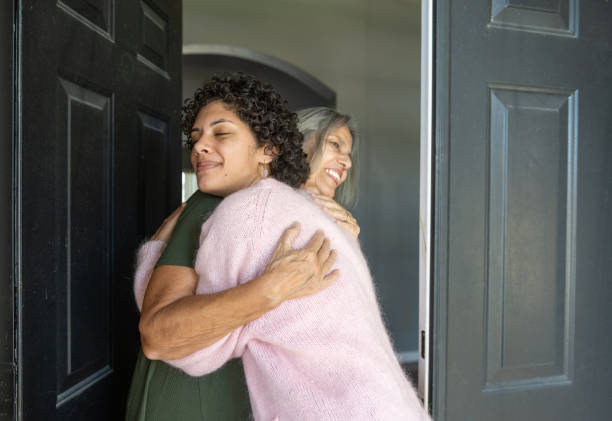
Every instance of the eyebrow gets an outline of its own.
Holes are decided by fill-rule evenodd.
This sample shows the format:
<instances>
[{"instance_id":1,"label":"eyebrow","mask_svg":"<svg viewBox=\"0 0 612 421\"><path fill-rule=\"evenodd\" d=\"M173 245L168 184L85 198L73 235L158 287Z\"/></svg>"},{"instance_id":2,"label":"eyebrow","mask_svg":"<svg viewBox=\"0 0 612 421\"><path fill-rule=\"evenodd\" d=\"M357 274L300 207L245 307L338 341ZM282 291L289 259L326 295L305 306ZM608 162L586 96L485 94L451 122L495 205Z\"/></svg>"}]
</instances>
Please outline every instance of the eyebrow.
<instances>
[{"instance_id":1,"label":"eyebrow","mask_svg":"<svg viewBox=\"0 0 612 421\"><path fill-rule=\"evenodd\" d=\"M236 124L232 121L227 119L222 118L211 122L209 126L212 127L218 124L223 123L227 123ZM191 130L191 132L200 132L204 131L202 129L197 127L193 127Z\"/></svg>"},{"instance_id":2,"label":"eyebrow","mask_svg":"<svg viewBox=\"0 0 612 421\"><path fill-rule=\"evenodd\" d=\"M212 122L211 122L209 126L211 127L217 124L228 122L226 123L236 124L232 121L224 118L219 118L221 119L216 120Z\"/></svg>"},{"instance_id":3,"label":"eyebrow","mask_svg":"<svg viewBox=\"0 0 612 421\"><path fill-rule=\"evenodd\" d=\"M328 137L335 139L337 139L343 146L347 146L347 143L343 137L336 135L331 135Z\"/></svg>"}]
</instances>

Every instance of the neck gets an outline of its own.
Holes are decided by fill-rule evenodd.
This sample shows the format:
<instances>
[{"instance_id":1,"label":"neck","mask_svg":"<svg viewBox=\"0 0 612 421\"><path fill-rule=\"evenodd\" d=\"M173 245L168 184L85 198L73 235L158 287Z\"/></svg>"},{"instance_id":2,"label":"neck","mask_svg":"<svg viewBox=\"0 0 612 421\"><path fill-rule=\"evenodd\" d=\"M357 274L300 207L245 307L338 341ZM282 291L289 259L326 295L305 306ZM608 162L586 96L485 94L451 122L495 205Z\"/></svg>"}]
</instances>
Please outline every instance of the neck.
<instances>
[{"instance_id":1,"label":"neck","mask_svg":"<svg viewBox=\"0 0 612 421\"><path fill-rule=\"evenodd\" d=\"M305 183L302 188L307 191L314 194L321 195L322 195L322 193L317 187L315 184Z\"/></svg>"},{"instance_id":2,"label":"neck","mask_svg":"<svg viewBox=\"0 0 612 421\"><path fill-rule=\"evenodd\" d=\"M212 193L214 192L202 191L205 193L216 195L224 198L236 192L250 187L254 185L258 182L263 179L261 176L257 176L252 179L248 181L243 185L235 190L220 192Z\"/></svg>"}]
</instances>

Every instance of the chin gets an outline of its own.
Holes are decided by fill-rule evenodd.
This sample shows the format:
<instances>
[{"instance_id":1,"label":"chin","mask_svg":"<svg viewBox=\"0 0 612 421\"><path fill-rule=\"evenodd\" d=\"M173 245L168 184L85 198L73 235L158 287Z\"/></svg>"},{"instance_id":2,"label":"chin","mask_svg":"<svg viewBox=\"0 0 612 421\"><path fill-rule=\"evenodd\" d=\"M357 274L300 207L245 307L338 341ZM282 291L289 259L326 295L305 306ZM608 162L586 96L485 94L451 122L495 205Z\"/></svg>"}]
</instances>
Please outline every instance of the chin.
<instances>
[{"instance_id":1,"label":"chin","mask_svg":"<svg viewBox=\"0 0 612 421\"><path fill-rule=\"evenodd\" d=\"M198 183L198 188L201 192L214 195L218 195L218 189L217 189L212 185L203 180L199 182Z\"/></svg>"}]
</instances>

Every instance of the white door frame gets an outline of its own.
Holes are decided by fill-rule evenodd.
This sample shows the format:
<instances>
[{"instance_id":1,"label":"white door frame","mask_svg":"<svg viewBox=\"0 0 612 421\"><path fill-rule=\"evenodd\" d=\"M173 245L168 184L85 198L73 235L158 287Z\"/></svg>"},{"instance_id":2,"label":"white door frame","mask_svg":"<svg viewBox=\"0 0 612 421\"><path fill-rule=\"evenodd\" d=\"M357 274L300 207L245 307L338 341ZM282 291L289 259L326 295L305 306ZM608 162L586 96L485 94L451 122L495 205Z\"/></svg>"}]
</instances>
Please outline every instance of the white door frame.
<instances>
[{"instance_id":1,"label":"white door frame","mask_svg":"<svg viewBox=\"0 0 612 421\"><path fill-rule=\"evenodd\" d=\"M431 232L432 200L433 148L433 28L433 0L422 0L421 5L421 101L420 148L420 191L419 214L419 347L418 370L418 393L427 409L430 405L431 375L430 368L431 348L430 344L431 308L431 259L432 255Z\"/></svg>"}]
</instances>

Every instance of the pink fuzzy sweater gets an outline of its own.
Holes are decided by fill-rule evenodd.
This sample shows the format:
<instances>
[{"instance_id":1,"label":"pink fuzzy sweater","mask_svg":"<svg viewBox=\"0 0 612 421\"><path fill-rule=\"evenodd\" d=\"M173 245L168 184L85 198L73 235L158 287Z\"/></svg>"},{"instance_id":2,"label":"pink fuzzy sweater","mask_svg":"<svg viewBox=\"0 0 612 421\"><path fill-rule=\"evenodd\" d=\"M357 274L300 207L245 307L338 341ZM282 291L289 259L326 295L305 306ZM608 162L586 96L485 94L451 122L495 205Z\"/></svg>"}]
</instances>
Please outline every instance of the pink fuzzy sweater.
<instances>
[{"instance_id":1,"label":"pink fuzzy sweater","mask_svg":"<svg viewBox=\"0 0 612 421\"><path fill-rule=\"evenodd\" d=\"M234 331L213 345L180 359L167 362L193 376L200 376L216 370L231 358L242 358L255 419L267 421L308 420L368 420L429 420L413 388L405 376L395 356L381 317L369 269L358 244L303 193L273 179L266 179L249 188L235 193L224 199L202 228L195 269L199 276L196 294L214 293L249 281L262 273L281 234L294 221L301 221L301 233L294 245L301 248L319 227L324 230L338 254L336 266L340 269L340 278L327 289L316 295L286 302L260 318ZM135 295L140 307L153 266L164 248L162 242L148 242L140 249L135 280Z\"/></svg>"}]
</instances>

